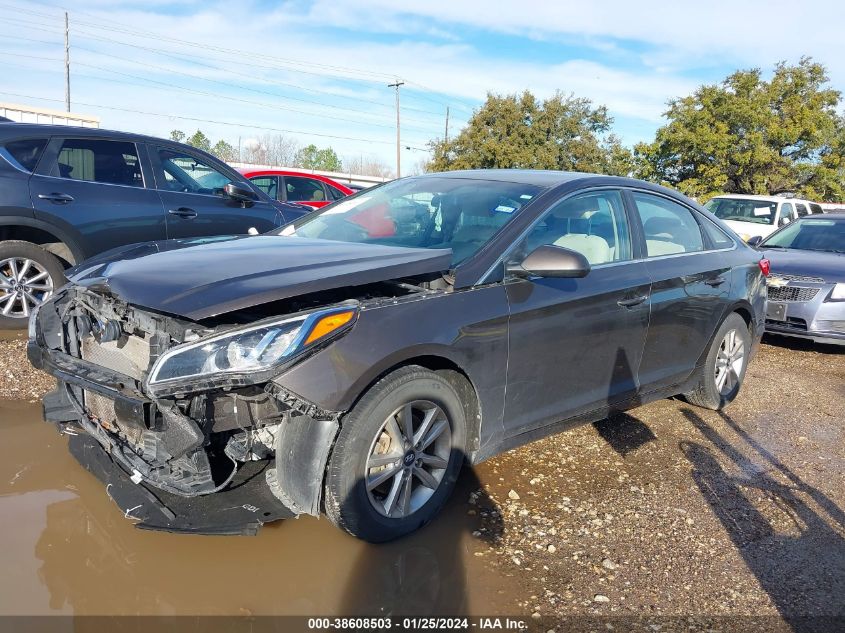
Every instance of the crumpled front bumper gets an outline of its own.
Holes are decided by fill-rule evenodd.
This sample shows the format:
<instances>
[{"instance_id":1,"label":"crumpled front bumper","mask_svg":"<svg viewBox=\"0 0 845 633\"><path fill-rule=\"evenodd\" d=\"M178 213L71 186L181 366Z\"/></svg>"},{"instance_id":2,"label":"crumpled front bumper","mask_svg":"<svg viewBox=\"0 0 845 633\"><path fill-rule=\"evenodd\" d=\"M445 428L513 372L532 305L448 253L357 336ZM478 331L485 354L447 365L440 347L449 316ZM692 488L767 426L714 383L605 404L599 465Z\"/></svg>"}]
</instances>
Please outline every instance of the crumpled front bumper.
<instances>
[{"instance_id":1,"label":"crumpled front bumper","mask_svg":"<svg viewBox=\"0 0 845 633\"><path fill-rule=\"evenodd\" d=\"M216 493L199 497L183 497L133 482L128 474L103 448L91 435L84 433L70 437L69 450L76 460L105 485L107 493L128 519L138 521L135 526L142 529L188 533L226 535L255 535L263 523L281 519L294 518L296 514L282 505L265 484L265 471L270 462L249 462L240 469L228 487Z\"/></svg>"},{"instance_id":2,"label":"crumpled front bumper","mask_svg":"<svg viewBox=\"0 0 845 633\"><path fill-rule=\"evenodd\" d=\"M107 493L128 519L136 521L136 527L143 529L202 534L235 535L255 535L263 523L294 517L298 514L281 503L266 484L266 472L273 464L268 461L248 462L241 466L229 485L217 493L192 497L176 495L133 480L131 474L122 463L112 457L98 440L78 426L83 414L77 411L74 403L67 393L68 386L60 382L58 388L44 397L43 404L44 417L47 421L59 424L69 436L69 449L74 458L105 485Z\"/></svg>"},{"instance_id":3,"label":"crumpled front bumper","mask_svg":"<svg viewBox=\"0 0 845 633\"><path fill-rule=\"evenodd\" d=\"M137 521L136 526L144 529L206 534L229 534L252 535L266 522L295 517L303 513L319 515L322 486L322 476L338 426L337 416L321 412L322 419L293 394L275 385L272 395L289 406L297 408L277 433L276 459L241 463L231 482L221 490L192 496L175 494L147 482L127 459L137 456L121 454L110 434L87 416L76 394L91 390L114 401L116 415L125 422L144 427L150 421L150 408L159 404L148 398L130 378L64 353L44 347L35 339L28 344L28 356L33 365L57 377L58 388L43 398L44 417L70 436L69 447L76 460L105 484L109 495L129 519Z\"/></svg>"}]
</instances>

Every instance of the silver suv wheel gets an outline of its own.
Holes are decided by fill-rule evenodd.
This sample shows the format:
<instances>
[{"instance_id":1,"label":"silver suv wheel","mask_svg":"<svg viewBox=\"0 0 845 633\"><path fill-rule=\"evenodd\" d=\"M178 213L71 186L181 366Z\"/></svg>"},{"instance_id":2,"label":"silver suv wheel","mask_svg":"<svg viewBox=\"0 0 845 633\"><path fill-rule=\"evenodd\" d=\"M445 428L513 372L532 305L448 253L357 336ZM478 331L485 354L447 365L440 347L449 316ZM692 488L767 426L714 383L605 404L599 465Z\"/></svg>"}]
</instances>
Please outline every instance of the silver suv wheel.
<instances>
[{"instance_id":1,"label":"silver suv wheel","mask_svg":"<svg viewBox=\"0 0 845 633\"><path fill-rule=\"evenodd\" d=\"M6 317L23 319L28 318L32 310L52 295L54 288L52 279L48 271L40 264L34 260L23 257L11 257L0 261L0 314Z\"/></svg>"}]
</instances>

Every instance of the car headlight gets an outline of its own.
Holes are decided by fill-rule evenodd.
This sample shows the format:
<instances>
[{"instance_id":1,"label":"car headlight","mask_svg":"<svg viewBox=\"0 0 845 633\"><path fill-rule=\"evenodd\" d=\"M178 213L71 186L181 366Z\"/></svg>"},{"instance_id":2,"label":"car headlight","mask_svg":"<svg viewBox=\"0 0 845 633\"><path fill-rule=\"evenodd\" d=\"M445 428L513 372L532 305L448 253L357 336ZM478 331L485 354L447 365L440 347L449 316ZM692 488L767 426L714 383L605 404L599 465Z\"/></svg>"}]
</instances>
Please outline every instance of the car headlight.
<instances>
[{"instance_id":1,"label":"car headlight","mask_svg":"<svg viewBox=\"0 0 845 633\"><path fill-rule=\"evenodd\" d=\"M845 283L836 283L829 297L830 300L837 301L845 301Z\"/></svg>"},{"instance_id":2,"label":"car headlight","mask_svg":"<svg viewBox=\"0 0 845 633\"><path fill-rule=\"evenodd\" d=\"M358 313L355 309L344 308L321 311L301 316L268 322L242 329L238 329L174 347L159 358L153 366L148 383L151 387L192 378L252 373L268 369L283 362L303 349L322 340L353 322Z\"/></svg>"}]
</instances>

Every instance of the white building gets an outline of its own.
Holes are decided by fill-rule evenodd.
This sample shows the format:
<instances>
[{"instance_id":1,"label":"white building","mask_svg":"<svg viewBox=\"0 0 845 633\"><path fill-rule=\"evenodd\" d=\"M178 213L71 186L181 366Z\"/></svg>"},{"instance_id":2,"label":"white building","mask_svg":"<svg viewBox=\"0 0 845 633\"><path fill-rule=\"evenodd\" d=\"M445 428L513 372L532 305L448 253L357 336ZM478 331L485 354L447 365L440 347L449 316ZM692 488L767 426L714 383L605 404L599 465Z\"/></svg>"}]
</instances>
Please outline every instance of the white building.
<instances>
[{"instance_id":1,"label":"white building","mask_svg":"<svg viewBox=\"0 0 845 633\"><path fill-rule=\"evenodd\" d=\"M17 104L0 102L0 117L4 117L16 122L65 125L97 128L101 127L99 117L81 114Z\"/></svg>"}]
</instances>

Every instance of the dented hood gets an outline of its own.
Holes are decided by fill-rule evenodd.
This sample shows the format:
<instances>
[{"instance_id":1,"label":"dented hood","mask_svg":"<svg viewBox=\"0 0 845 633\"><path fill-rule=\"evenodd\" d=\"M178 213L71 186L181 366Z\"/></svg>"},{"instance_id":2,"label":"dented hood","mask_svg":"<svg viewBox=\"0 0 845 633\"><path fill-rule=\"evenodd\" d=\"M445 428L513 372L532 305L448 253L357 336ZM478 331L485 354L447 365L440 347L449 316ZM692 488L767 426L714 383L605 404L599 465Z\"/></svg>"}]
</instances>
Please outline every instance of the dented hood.
<instances>
[{"instance_id":1,"label":"dented hood","mask_svg":"<svg viewBox=\"0 0 845 633\"><path fill-rule=\"evenodd\" d=\"M451 249L433 250L267 235L205 238L144 243L110 251L89 260L69 271L69 279L76 284L107 292L136 305L194 320L198 320L273 301L313 292L446 271L450 267Z\"/></svg>"}]
</instances>

